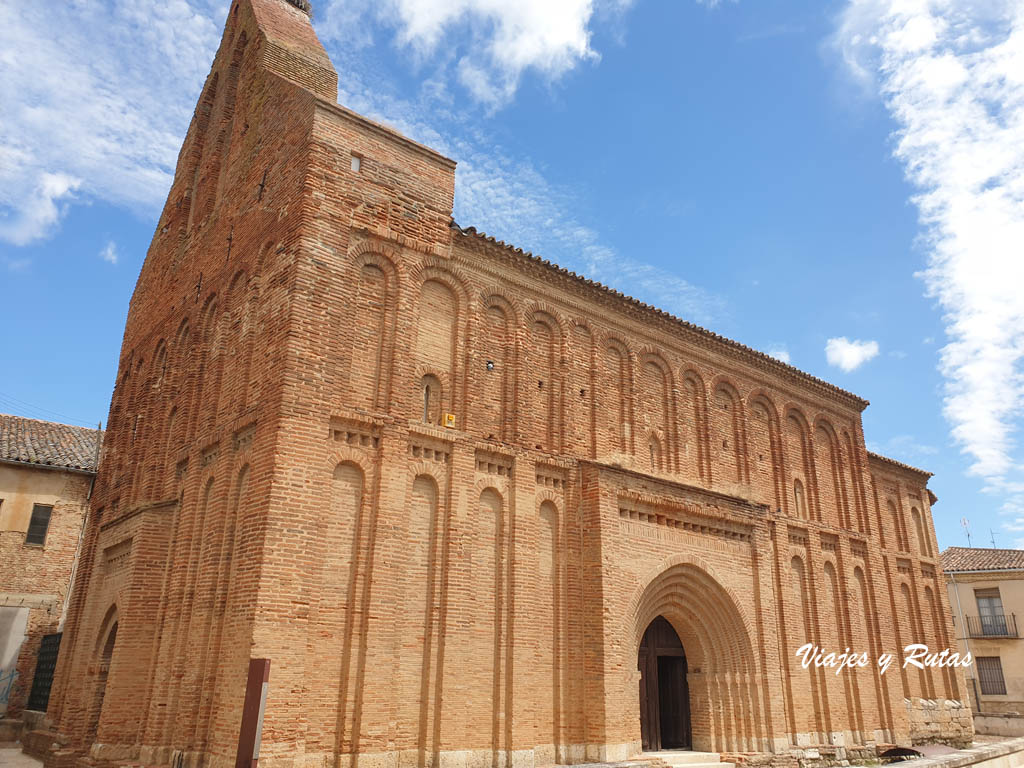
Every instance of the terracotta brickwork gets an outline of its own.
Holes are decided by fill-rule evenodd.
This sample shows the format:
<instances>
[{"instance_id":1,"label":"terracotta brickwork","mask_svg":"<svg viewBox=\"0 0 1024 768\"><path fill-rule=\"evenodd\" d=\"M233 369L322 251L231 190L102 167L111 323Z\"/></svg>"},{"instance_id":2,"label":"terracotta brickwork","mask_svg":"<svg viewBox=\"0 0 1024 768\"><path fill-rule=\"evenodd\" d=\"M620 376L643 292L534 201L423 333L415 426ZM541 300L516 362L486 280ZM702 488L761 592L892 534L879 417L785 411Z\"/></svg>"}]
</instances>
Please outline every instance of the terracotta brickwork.
<instances>
[{"instance_id":1,"label":"terracotta brickwork","mask_svg":"<svg viewBox=\"0 0 1024 768\"><path fill-rule=\"evenodd\" d=\"M237 0L181 153L175 180L132 300L83 561L49 715L61 747L48 753L49 766L133 759L148 765L227 766L234 762L249 658L272 660L259 763L266 766L529 766L626 757L640 750L638 647L646 627L659 615L671 622L686 652L694 749L767 753L789 761L816 746L836 750L912 741L911 713L934 712L914 702L964 699L962 674L807 670L793 656L803 642L879 655L917 639L937 648L949 645L949 609L938 575L926 474L867 454L861 427L863 399L451 222L455 163L336 104L336 77L303 11L285 0ZM927 738L963 741L963 731L938 727Z\"/></svg>"},{"instance_id":2,"label":"terracotta brickwork","mask_svg":"<svg viewBox=\"0 0 1024 768\"><path fill-rule=\"evenodd\" d=\"M46 635L61 633L66 613L68 595L74 576L102 435L102 431L70 426L0 413L0 740L17 738L26 706L45 707L45 684L41 681L34 700L30 702L41 642Z\"/></svg>"},{"instance_id":3,"label":"terracotta brickwork","mask_svg":"<svg viewBox=\"0 0 1024 768\"><path fill-rule=\"evenodd\" d=\"M91 474L0 462L0 570L0 607L11 611L26 610L29 617L15 667L1 670L5 681L0 687L5 690L10 682L5 717L17 718L26 704L32 685L40 641L44 635L60 631L65 602L73 573L91 481ZM51 505L52 511L44 542L40 544L25 543L33 504ZM23 510L15 509L15 503L20 499L24 501Z\"/></svg>"}]
</instances>

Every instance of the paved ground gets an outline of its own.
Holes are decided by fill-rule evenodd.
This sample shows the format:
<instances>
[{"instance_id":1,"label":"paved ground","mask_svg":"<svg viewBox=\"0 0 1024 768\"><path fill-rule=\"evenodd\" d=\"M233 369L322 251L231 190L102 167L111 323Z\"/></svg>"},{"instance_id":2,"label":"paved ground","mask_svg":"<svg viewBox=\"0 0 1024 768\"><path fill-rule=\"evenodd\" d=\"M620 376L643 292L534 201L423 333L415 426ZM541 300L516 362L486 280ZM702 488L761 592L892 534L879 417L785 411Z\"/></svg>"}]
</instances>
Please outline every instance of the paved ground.
<instances>
[{"instance_id":1,"label":"paved ground","mask_svg":"<svg viewBox=\"0 0 1024 768\"><path fill-rule=\"evenodd\" d=\"M27 755L21 752L21 745L19 743L14 745L0 744L0 768L39 768L43 765L42 761Z\"/></svg>"},{"instance_id":2,"label":"paved ground","mask_svg":"<svg viewBox=\"0 0 1024 768\"><path fill-rule=\"evenodd\" d=\"M978 735L975 740L974 746L967 750L956 750L947 755L905 762L896 765L917 768L956 768L994 755L985 753L996 753L1024 748L1024 739L1009 739L1005 737L984 736ZM22 753L20 744L0 744L0 768L42 768L42 761ZM591 764L587 766L575 766L574 768L643 768L650 764L646 761L636 760L619 763ZM992 748L999 744L1013 740L1020 742L1007 749Z\"/></svg>"}]
</instances>

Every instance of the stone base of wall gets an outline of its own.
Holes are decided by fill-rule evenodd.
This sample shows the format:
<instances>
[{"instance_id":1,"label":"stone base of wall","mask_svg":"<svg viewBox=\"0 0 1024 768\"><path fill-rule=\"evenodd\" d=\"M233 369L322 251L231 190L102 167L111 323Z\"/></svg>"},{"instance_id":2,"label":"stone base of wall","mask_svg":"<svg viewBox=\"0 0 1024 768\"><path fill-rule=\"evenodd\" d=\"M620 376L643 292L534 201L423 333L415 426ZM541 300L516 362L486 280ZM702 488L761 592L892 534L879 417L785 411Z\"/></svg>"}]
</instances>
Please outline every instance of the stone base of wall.
<instances>
[{"instance_id":1,"label":"stone base of wall","mask_svg":"<svg viewBox=\"0 0 1024 768\"><path fill-rule=\"evenodd\" d=\"M25 731L22 737L22 752L42 760L46 763L46 768L57 768L57 764L51 765L51 756L59 751L67 752L65 740L55 731L45 727Z\"/></svg>"},{"instance_id":2,"label":"stone base of wall","mask_svg":"<svg viewBox=\"0 0 1024 768\"><path fill-rule=\"evenodd\" d=\"M1000 714L1024 715L1024 701L1019 701L1007 700L1001 701L985 700L980 702L979 707L979 712L986 715L995 713Z\"/></svg>"},{"instance_id":3,"label":"stone base of wall","mask_svg":"<svg viewBox=\"0 0 1024 768\"><path fill-rule=\"evenodd\" d=\"M894 746L890 744L872 744L870 745L821 745L812 747L794 748L774 754L766 753L721 753L721 761L733 763L744 768L829 768L836 766L865 765L879 762L879 752Z\"/></svg>"},{"instance_id":4,"label":"stone base of wall","mask_svg":"<svg viewBox=\"0 0 1024 768\"><path fill-rule=\"evenodd\" d=\"M975 733L996 736L1019 737L1024 736L1024 716L1017 713L989 713L975 713L974 718Z\"/></svg>"},{"instance_id":5,"label":"stone base of wall","mask_svg":"<svg viewBox=\"0 0 1024 768\"><path fill-rule=\"evenodd\" d=\"M970 707L964 702L952 700L904 699L910 725L911 740L914 745L939 743L959 748L970 746L974 736L974 723Z\"/></svg>"},{"instance_id":6,"label":"stone base of wall","mask_svg":"<svg viewBox=\"0 0 1024 768\"><path fill-rule=\"evenodd\" d=\"M619 744L540 745L535 748L495 752L491 750L448 750L424 755L418 750L408 750L358 754L358 768L515 768L538 768L555 765L577 765L591 763L618 763L627 761L641 752L639 741ZM234 768L235 755L227 757L197 752L182 752L165 747L146 746L136 747L96 744L88 753L91 760L101 762L136 760L146 765L172 765L181 768ZM260 759L260 768L272 768L279 764L288 768L352 768L356 763L352 755L341 755L338 760L333 752L307 753L297 758L292 754L276 756L264 749Z\"/></svg>"}]
</instances>

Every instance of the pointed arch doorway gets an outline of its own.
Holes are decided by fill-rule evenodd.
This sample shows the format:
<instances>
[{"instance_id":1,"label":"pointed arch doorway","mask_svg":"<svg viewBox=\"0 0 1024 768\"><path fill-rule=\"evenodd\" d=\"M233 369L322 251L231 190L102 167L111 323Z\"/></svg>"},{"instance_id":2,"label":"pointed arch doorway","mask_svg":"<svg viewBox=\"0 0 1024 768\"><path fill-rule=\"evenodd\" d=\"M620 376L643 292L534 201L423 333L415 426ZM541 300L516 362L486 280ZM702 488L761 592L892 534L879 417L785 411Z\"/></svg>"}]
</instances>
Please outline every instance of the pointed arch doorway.
<instances>
[{"instance_id":1,"label":"pointed arch doorway","mask_svg":"<svg viewBox=\"0 0 1024 768\"><path fill-rule=\"evenodd\" d=\"M645 752L666 749L692 749L690 703L687 679L687 662L684 648L674 628L663 616L657 616L647 628L638 649L638 668L640 672L640 713L642 746Z\"/></svg>"}]
</instances>

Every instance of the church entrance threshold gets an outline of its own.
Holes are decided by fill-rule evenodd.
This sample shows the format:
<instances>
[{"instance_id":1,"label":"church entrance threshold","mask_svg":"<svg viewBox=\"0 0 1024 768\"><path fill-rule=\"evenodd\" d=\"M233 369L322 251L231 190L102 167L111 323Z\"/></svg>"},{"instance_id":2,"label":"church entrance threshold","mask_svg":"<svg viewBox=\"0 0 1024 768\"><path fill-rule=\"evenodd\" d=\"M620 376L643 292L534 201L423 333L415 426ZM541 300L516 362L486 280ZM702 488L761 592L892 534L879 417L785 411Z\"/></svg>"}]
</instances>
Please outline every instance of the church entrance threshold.
<instances>
[{"instance_id":1,"label":"church entrance threshold","mask_svg":"<svg viewBox=\"0 0 1024 768\"><path fill-rule=\"evenodd\" d=\"M641 674L640 687L640 714L643 751L672 750L688 750L692 746L689 695L687 680L687 663L684 649L674 629L664 617L658 615L645 631L638 653L638 668Z\"/></svg>"}]
</instances>

